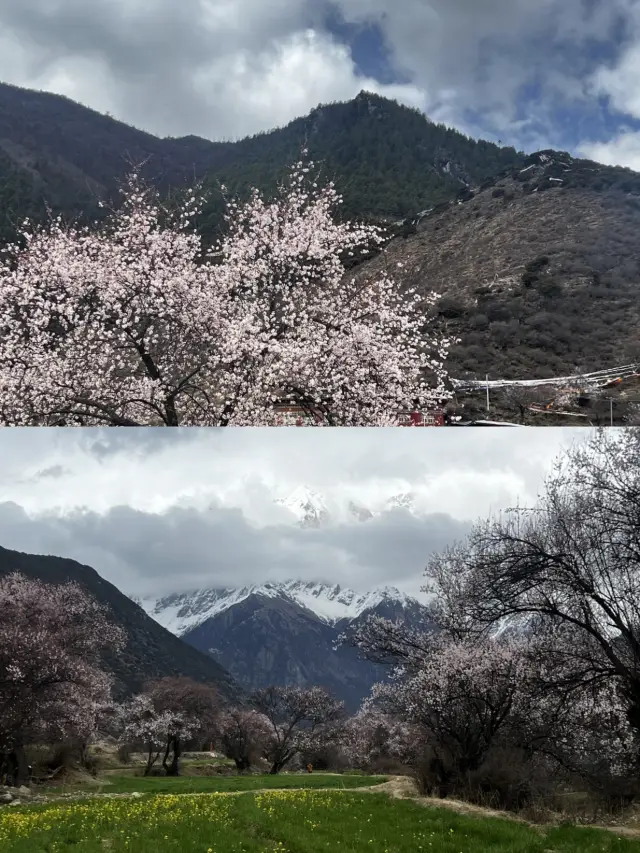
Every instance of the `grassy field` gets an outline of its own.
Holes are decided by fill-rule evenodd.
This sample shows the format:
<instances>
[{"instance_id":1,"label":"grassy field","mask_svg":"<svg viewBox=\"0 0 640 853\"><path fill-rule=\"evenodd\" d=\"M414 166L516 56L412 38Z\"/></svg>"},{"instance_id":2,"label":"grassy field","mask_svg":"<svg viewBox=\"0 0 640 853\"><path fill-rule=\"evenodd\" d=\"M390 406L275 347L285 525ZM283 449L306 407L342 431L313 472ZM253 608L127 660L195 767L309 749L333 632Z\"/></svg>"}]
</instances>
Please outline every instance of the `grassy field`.
<instances>
[{"instance_id":1,"label":"grassy field","mask_svg":"<svg viewBox=\"0 0 640 853\"><path fill-rule=\"evenodd\" d=\"M431 808L408 800L390 799L386 794L311 790L278 790L229 796L224 793L147 796L137 799L99 799L61 804L5 808L0 814L0 850L4 853L121 853L286 853L521 853L640 853L640 841L620 838L612 832L563 826L541 830L510 820L464 816L444 808Z\"/></svg>"}]
</instances>

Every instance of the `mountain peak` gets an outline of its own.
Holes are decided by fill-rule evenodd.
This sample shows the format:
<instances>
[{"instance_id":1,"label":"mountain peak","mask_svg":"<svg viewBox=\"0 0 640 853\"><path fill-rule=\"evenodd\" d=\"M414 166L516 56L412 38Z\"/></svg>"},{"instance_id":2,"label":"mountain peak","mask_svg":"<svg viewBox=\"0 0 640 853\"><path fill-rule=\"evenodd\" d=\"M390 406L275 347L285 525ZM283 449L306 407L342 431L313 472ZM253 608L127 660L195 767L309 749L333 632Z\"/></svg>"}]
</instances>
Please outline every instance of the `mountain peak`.
<instances>
[{"instance_id":1,"label":"mountain peak","mask_svg":"<svg viewBox=\"0 0 640 853\"><path fill-rule=\"evenodd\" d=\"M343 620L353 620L384 602L394 601L404 605L415 600L393 586L378 587L366 593L360 593L339 585L313 581L288 580L280 582L273 581L236 588L213 588L171 595L158 599L150 597L138 599L137 603L155 620L179 636L252 596L279 599L292 602L313 613L322 621L331 625Z\"/></svg>"},{"instance_id":2,"label":"mountain peak","mask_svg":"<svg viewBox=\"0 0 640 853\"><path fill-rule=\"evenodd\" d=\"M389 498L386 503L386 509L406 509L410 511L414 510L415 506L415 494L411 491L406 493L400 493Z\"/></svg>"},{"instance_id":3,"label":"mountain peak","mask_svg":"<svg viewBox=\"0 0 640 853\"><path fill-rule=\"evenodd\" d=\"M325 523L329 520L329 512L322 497L305 485L300 485L286 498L275 501L290 511L298 518L298 524L302 527L318 527Z\"/></svg>"}]
</instances>

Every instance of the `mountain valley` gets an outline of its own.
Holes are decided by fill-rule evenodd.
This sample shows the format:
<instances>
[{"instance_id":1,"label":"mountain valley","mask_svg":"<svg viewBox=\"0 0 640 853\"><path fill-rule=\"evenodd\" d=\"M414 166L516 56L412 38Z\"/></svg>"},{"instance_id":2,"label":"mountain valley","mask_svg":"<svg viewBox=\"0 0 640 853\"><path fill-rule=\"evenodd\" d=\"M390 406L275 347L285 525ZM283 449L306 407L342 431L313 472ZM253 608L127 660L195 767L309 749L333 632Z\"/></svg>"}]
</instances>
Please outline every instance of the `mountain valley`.
<instances>
[{"instance_id":1,"label":"mountain valley","mask_svg":"<svg viewBox=\"0 0 640 853\"><path fill-rule=\"evenodd\" d=\"M16 572L45 583L60 584L71 581L79 584L100 603L108 607L111 620L125 629L128 639L124 651L118 654L105 654L103 661L106 670L114 676L114 697L120 699L140 690L146 680L172 675L184 675L218 688L223 697L237 701L244 693L230 675L215 660L184 642L147 615L141 607L103 578L92 568L72 560L53 556L27 554L0 547L0 577Z\"/></svg>"}]
</instances>

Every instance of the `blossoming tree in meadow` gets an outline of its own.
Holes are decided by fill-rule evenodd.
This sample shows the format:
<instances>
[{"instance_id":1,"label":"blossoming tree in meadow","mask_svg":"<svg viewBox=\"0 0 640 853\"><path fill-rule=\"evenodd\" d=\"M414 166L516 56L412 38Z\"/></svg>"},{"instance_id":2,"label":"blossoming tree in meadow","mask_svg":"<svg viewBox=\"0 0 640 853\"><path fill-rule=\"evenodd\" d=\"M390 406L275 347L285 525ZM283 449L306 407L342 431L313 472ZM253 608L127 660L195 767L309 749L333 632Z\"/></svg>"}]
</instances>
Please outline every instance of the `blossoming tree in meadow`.
<instances>
[{"instance_id":1,"label":"blossoming tree in meadow","mask_svg":"<svg viewBox=\"0 0 640 853\"><path fill-rule=\"evenodd\" d=\"M231 708L223 710L216 722L217 731L216 742L224 755L234 761L238 772L244 772L257 763L262 756L272 736L272 726L267 717L255 710L243 708Z\"/></svg>"},{"instance_id":2,"label":"blossoming tree in meadow","mask_svg":"<svg viewBox=\"0 0 640 853\"><path fill-rule=\"evenodd\" d=\"M168 676L146 683L143 695L151 699L155 711L160 715L164 713L170 716L170 724L164 728L165 742L162 764L168 776L179 776L179 763L185 741L197 737L210 739L216 730L218 717L221 711L221 700L218 692L214 687L200 683L186 676Z\"/></svg>"},{"instance_id":3,"label":"blossoming tree in meadow","mask_svg":"<svg viewBox=\"0 0 640 853\"><path fill-rule=\"evenodd\" d=\"M111 708L111 678L101 668L99 655L102 650L119 651L124 647L125 632L109 620L107 611L74 582L59 585L47 584L14 573L0 579L0 761L4 760L17 784L27 782L27 764L24 747L32 742L60 743L75 739L85 744Z\"/></svg>"},{"instance_id":4,"label":"blossoming tree in meadow","mask_svg":"<svg viewBox=\"0 0 640 853\"><path fill-rule=\"evenodd\" d=\"M366 701L356 714L350 717L341 729L339 743L351 766L367 771L383 771L390 760L410 766L420 754L424 732L418 727L402 721L397 714L385 714L370 701Z\"/></svg>"},{"instance_id":5,"label":"blossoming tree in meadow","mask_svg":"<svg viewBox=\"0 0 640 853\"><path fill-rule=\"evenodd\" d=\"M362 283L345 273L345 262L360 250L384 243L378 227L336 222L332 213L341 200L332 183L321 189L309 174L314 164L301 161L294 166L274 201L265 201L255 191L244 205L232 201L226 214L227 234L206 254L192 226L201 204L194 189L171 217L134 172L126 181L123 206L100 231L65 226L58 218L39 230L26 225L22 235L25 247L11 246L0 273L0 422L15 425L267 425L279 422L275 404L285 400L309 414L308 422L330 425L392 424L400 411L428 406L444 396L448 342L430 331L429 311L437 296L399 288L389 272Z\"/></svg>"},{"instance_id":6,"label":"blossoming tree in meadow","mask_svg":"<svg viewBox=\"0 0 640 853\"><path fill-rule=\"evenodd\" d=\"M129 745L140 743L146 752L146 763L143 775L148 775L164 748L167 756L174 740L188 740L198 728L199 723L196 719L174 709L158 710L151 695L142 693L135 696L120 707L121 729L119 739L120 743Z\"/></svg>"},{"instance_id":7,"label":"blossoming tree in meadow","mask_svg":"<svg viewBox=\"0 0 640 853\"><path fill-rule=\"evenodd\" d=\"M501 761L518 761L523 775L561 771L580 775L591 787L603 791L622 791L634 777L638 743L627 712L624 684L609 673L594 679L589 664L596 650L579 629L547 620L518 631L507 629L490 634L466 630L466 622L436 605L432 612L435 621L423 632L377 617L371 617L342 639L357 647L366 659L391 666L388 681L375 685L358 716L347 727L347 752L358 759L396 758L412 768L423 790L439 790L441 794L449 793L502 752ZM513 789L512 793L523 796L526 789Z\"/></svg>"},{"instance_id":8,"label":"blossoming tree in meadow","mask_svg":"<svg viewBox=\"0 0 640 853\"><path fill-rule=\"evenodd\" d=\"M250 698L252 707L268 721L269 735L264 746L263 755L271 764L270 774L277 774L300 752L310 750L339 736L339 726L344 716L344 703L336 700L323 688L315 687L306 689L293 686L271 686L254 691Z\"/></svg>"}]
</instances>

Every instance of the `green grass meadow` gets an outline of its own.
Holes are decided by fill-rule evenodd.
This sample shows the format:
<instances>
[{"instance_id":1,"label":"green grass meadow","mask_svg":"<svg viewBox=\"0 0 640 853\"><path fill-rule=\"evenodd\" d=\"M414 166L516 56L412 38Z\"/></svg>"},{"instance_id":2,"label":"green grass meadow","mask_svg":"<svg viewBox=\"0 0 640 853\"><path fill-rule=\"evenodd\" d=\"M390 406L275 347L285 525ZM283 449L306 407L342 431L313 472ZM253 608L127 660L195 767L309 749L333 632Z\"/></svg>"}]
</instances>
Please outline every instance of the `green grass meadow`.
<instances>
[{"instance_id":1,"label":"green grass meadow","mask_svg":"<svg viewBox=\"0 0 640 853\"><path fill-rule=\"evenodd\" d=\"M609 831L564 826L538 829L510 820L465 816L445 808L433 808L408 800L392 799L383 793L358 793L347 790L315 790L308 783L330 785L330 777L288 777L271 780L299 785L297 789L283 787L259 793L245 792L233 797L222 791L241 790L241 785L267 788L269 776L232 779L125 779L142 792L141 780L149 783L148 793L137 799L107 798L4 808L0 813L0 852L5 853L125 853L296 853L485 853L640 853L640 840L621 838ZM187 793L182 784L209 782L208 793ZM354 785L372 784L370 777L352 777Z\"/></svg>"}]
</instances>

